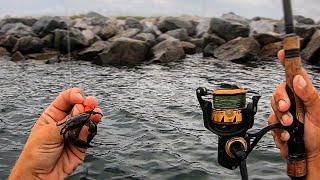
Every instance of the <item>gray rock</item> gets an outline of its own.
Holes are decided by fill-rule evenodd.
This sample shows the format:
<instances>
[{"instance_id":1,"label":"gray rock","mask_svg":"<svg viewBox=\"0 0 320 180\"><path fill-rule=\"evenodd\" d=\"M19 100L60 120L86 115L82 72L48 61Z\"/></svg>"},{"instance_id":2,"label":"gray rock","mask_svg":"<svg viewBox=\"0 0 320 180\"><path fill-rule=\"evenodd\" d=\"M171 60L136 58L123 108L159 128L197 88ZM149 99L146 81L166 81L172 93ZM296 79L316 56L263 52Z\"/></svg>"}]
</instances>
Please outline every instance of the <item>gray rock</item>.
<instances>
[{"instance_id":1,"label":"gray rock","mask_svg":"<svg viewBox=\"0 0 320 180\"><path fill-rule=\"evenodd\" d=\"M0 32L0 34L11 35L12 35L19 38L22 37L32 35L30 36L35 36L37 35L33 33L32 28L28 26L21 23L8 23L1 27Z\"/></svg>"},{"instance_id":2,"label":"gray rock","mask_svg":"<svg viewBox=\"0 0 320 180\"><path fill-rule=\"evenodd\" d=\"M68 27L71 23L71 20L63 17L59 17L57 16L53 17L47 16L42 16L32 27L33 31L41 37L43 37L53 32L54 30L59 29L68 29Z\"/></svg>"},{"instance_id":3,"label":"gray rock","mask_svg":"<svg viewBox=\"0 0 320 180\"><path fill-rule=\"evenodd\" d=\"M7 50L6 48L2 47L0 47L0 58L2 56L6 56L10 54Z\"/></svg>"},{"instance_id":4,"label":"gray rock","mask_svg":"<svg viewBox=\"0 0 320 180\"><path fill-rule=\"evenodd\" d=\"M203 37L202 48L203 55L204 57L208 57L213 55L213 50L223 44L227 42L226 41L218 36L219 35L206 33L205 34Z\"/></svg>"},{"instance_id":5,"label":"gray rock","mask_svg":"<svg viewBox=\"0 0 320 180\"><path fill-rule=\"evenodd\" d=\"M107 40L115 35L116 35L117 31L117 29L116 25L112 24L103 24L105 25L98 26L94 26L92 29L92 31L98 35L101 39L106 40Z\"/></svg>"},{"instance_id":6,"label":"gray rock","mask_svg":"<svg viewBox=\"0 0 320 180\"><path fill-rule=\"evenodd\" d=\"M299 15L295 15L293 18L299 23L303 24L314 25L315 23L315 21L313 19L304 17L304 16Z\"/></svg>"},{"instance_id":7,"label":"gray rock","mask_svg":"<svg viewBox=\"0 0 320 180\"><path fill-rule=\"evenodd\" d=\"M206 33L207 33L210 28L210 20L212 19L208 18L205 18L201 19L196 27L196 28L195 32L196 30L195 36L198 38L204 37L202 36Z\"/></svg>"},{"instance_id":8,"label":"gray rock","mask_svg":"<svg viewBox=\"0 0 320 180\"><path fill-rule=\"evenodd\" d=\"M15 45L18 39L12 35L4 35L0 36L0 46L5 47L10 51L12 50L12 49Z\"/></svg>"},{"instance_id":9,"label":"gray rock","mask_svg":"<svg viewBox=\"0 0 320 180\"><path fill-rule=\"evenodd\" d=\"M265 45L269 45L268 44L277 42L282 41L282 37L281 39L280 34L273 33L273 36L272 34L268 34L262 33L263 34L259 34L252 36L256 39L260 45L260 47L264 47Z\"/></svg>"},{"instance_id":10,"label":"gray rock","mask_svg":"<svg viewBox=\"0 0 320 180\"><path fill-rule=\"evenodd\" d=\"M159 30L163 33L167 32L168 31L183 28L187 29L188 33L190 36L194 34L195 32L195 28L191 22L187 21L174 17L168 17L161 21L158 25Z\"/></svg>"},{"instance_id":11,"label":"gray rock","mask_svg":"<svg viewBox=\"0 0 320 180\"><path fill-rule=\"evenodd\" d=\"M119 34L115 36L110 39L111 41L115 39L117 39L121 37L132 38L141 32L141 30L139 29L129 29L125 31L120 33Z\"/></svg>"},{"instance_id":12,"label":"gray rock","mask_svg":"<svg viewBox=\"0 0 320 180\"><path fill-rule=\"evenodd\" d=\"M84 21L89 25L95 26L96 25L103 25L108 23L109 18L102 15L98 13L94 12L89 12L89 14L88 12L84 18Z\"/></svg>"},{"instance_id":13,"label":"gray rock","mask_svg":"<svg viewBox=\"0 0 320 180\"><path fill-rule=\"evenodd\" d=\"M278 31L277 29L279 24L279 20L267 19L260 19L262 20L254 21L250 22L250 35L261 34L271 34Z\"/></svg>"},{"instance_id":14,"label":"gray rock","mask_svg":"<svg viewBox=\"0 0 320 180\"><path fill-rule=\"evenodd\" d=\"M172 38L171 38L161 42L152 48L151 53L153 57L151 60L153 62L159 62L164 63L177 61L182 59L185 57L185 53L183 49L180 44L180 41L176 39Z\"/></svg>"},{"instance_id":15,"label":"gray rock","mask_svg":"<svg viewBox=\"0 0 320 180\"><path fill-rule=\"evenodd\" d=\"M167 34L162 34L156 38L156 44L157 44L168 39L175 39L175 38Z\"/></svg>"},{"instance_id":16,"label":"gray rock","mask_svg":"<svg viewBox=\"0 0 320 180\"><path fill-rule=\"evenodd\" d=\"M245 25L249 25L250 21L247 19L238 15L237 15L233 12L228 12L230 13L222 14L221 18L225 20L237 22Z\"/></svg>"},{"instance_id":17,"label":"gray rock","mask_svg":"<svg viewBox=\"0 0 320 180\"><path fill-rule=\"evenodd\" d=\"M319 25L309 25L301 24L297 24L295 27L295 33L301 38L303 38L303 41L301 45L301 49L304 49L310 41L312 37L312 36L318 28L319 29L320 29Z\"/></svg>"},{"instance_id":18,"label":"gray rock","mask_svg":"<svg viewBox=\"0 0 320 180\"><path fill-rule=\"evenodd\" d=\"M139 33L141 34L137 34L133 39L135 39L143 41L148 43L149 44L149 48L150 47L154 46L156 41L155 36L151 33Z\"/></svg>"},{"instance_id":19,"label":"gray rock","mask_svg":"<svg viewBox=\"0 0 320 180\"><path fill-rule=\"evenodd\" d=\"M260 46L258 42L252 37L245 38L241 37L239 37L222 45L214 50L214 55L217 59L222 60L235 62L239 62L240 63L249 61L256 60L260 49Z\"/></svg>"},{"instance_id":20,"label":"gray rock","mask_svg":"<svg viewBox=\"0 0 320 180\"><path fill-rule=\"evenodd\" d=\"M130 17L126 19L125 22L125 28L127 29L136 28L141 30L142 32L143 28L142 24L140 24L140 23L137 19Z\"/></svg>"},{"instance_id":21,"label":"gray rock","mask_svg":"<svg viewBox=\"0 0 320 180\"><path fill-rule=\"evenodd\" d=\"M54 33L54 48L58 49L59 50L63 53L67 53L70 47L70 49L71 53L73 51L82 49L88 46L89 46L87 40L83 34L79 29L71 28L70 27L70 31L59 29L55 30Z\"/></svg>"},{"instance_id":22,"label":"gray rock","mask_svg":"<svg viewBox=\"0 0 320 180\"><path fill-rule=\"evenodd\" d=\"M169 35L175 38L180 40L181 41L185 41L189 39L188 33L186 29L182 28L178 29L172 30L166 32L165 34Z\"/></svg>"},{"instance_id":23,"label":"gray rock","mask_svg":"<svg viewBox=\"0 0 320 180\"><path fill-rule=\"evenodd\" d=\"M93 60L97 55L103 51L108 51L110 49L111 45L111 43L106 41L97 41L89 47L86 48L78 53L78 59L90 61L94 61Z\"/></svg>"},{"instance_id":24,"label":"gray rock","mask_svg":"<svg viewBox=\"0 0 320 180\"><path fill-rule=\"evenodd\" d=\"M151 22L148 22L144 21L142 25L143 25L143 33L151 33L155 35L156 36L160 36L162 33L158 28L156 25Z\"/></svg>"},{"instance_id":25,"label":"gray rock","mask_svg":"<svg viewBox=\"0 0 320 180\"><path fill-rule=\"evenodd\" d=\"M305 60L311 63L312 64L317 64L319 63L320 47L320 30L316 30L306 48L303 49L301 53L301 57Z\"/></svg>"},{"instance_id":26,"label":"gray rock","mask_svg":"<svg viewBox=\"0 0 320 180\"><path fill-rule=\"evenodd\" d=\"M209 32L212 33L216 34L226 40L229 41L235 38L240 37L248 37L249 33L250 30L248 26L242 24L237 22L229 21L217 18L212 18L210 23L210 27Z\"/></svg>"},{"instance_id":27,"label":"gray rock","mask_svg":"<svg viewBox=\"0 0 320 180\"><path fill-rule=\"evenodd\" d=\"M129 38L122 37L117 39L116 39L111 43L111 47L101 53L94 59L94 63L99 65L116 64L135 64L140 63L146 59L148 51L148 45L147 43L142 41Z\"/></svg>"},{"instance_id":28,"label":"gray rock","mask_svg":"<svg viewBox=\"0 0 320 180\"><path fill-rule=\"evenodd\" d=\"M28 26L32 27L33 25L37 20L37 19L29 17L24 18L12 17L7 17L9 18L5 18L0 21L0 27L1 27L6 24L11 23L21 23L27 26Z\"/></svg>"},{"instance_id":29,"label":"gray rock","mask_svg":"<svg viewBox=\"0 0 320 180\"><path fill-rule=\"evenodd\" d=\"M14 53L11 57L10 61L16 62L20 61L24 61L25 59L23 55L19 52L18 51Z\"/></svg>"},{"instance_id":30,"label":"gray rock","mask_svg":"<svg viewBox=\"0 0 320 180\"><path fill-rule=\"evenodd\" d=\"M41 51L43 47L43 41L39 38L37 37L28 36L18 39L18 40L13 49L12 52L14 52L18 51L23 54L37 53L41 52Z\"/></svg>"},{"instance_id":31,"label":"gray rock","mask_svg":"<svg viewBox=\"0 0 320 180\"><path fill-rule=\"evenodd\" d=\"M53 34L49 34L40 39L43 41L43 46L46 48L50 48L54 46L53 44L54 40L54 35Z\"/></svg>"}]
</instances>

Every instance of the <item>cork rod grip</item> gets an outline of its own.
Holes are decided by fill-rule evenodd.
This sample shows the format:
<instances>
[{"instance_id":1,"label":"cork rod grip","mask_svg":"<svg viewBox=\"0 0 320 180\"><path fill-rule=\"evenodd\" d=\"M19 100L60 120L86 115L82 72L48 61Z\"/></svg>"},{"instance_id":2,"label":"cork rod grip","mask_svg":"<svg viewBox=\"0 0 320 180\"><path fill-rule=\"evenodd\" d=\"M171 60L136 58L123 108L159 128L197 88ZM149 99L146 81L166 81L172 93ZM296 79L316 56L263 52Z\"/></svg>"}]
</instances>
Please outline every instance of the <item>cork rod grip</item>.
<instances>
[{"instance_id":1,"label":"cork rod grip","mask_svg":"<svg viewBox=\"0 0 320 180\"><path fill-rule=\"evenodd\" d=\"M296 75L301 74L302 67L301 63L300 50L300 41L299 36L293 34L288 36L284 38L283 42L283 46L285 51L285 72L286 76L287 92L290 98L290 93L291 95L290 99L291 103L290 111L293 117L293 122L289 129L291 129L290 138L288 142L289 153L288 156L288 167L287 172L290 177L294 179L295 178L303 177L307 174L306 161L305 150L303 137L304 131L304 125L303 127L304 119L304 106L302 101L298 98L294 92L293 85L293 79Z\"/></svg>"}]
</instances>

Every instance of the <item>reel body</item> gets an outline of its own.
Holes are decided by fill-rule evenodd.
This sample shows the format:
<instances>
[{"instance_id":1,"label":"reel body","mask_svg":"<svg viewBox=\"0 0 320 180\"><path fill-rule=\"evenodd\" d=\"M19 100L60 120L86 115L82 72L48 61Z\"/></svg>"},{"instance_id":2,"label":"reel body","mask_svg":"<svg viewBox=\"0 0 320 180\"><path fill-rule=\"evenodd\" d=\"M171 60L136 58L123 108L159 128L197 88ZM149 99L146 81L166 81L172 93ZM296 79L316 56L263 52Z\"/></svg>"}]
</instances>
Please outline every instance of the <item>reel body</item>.
<instances>
[{"instance_id":1,"label":"reel body","mask_svg":"<svg viewBox=\"0 0 320 180\"><path fill-rule=\"evenodd\" d=\"M201 87L197 89L197 97L203 112L204 125L210 131L218 135L218 161L221 166L232 170L237 168L246 157L252 148L250 144L250 137L247 133L248 129L252 128L254 121L254 116L257 111L257 105L261 96L257 92L248 91L235 85L223 84L217 89L208 91L206 88ZM247 93L257 94L251 98L251 102L246 103ZM239 157L236 153L241 151L243 157Z\"/></svg>"}]
</instances>

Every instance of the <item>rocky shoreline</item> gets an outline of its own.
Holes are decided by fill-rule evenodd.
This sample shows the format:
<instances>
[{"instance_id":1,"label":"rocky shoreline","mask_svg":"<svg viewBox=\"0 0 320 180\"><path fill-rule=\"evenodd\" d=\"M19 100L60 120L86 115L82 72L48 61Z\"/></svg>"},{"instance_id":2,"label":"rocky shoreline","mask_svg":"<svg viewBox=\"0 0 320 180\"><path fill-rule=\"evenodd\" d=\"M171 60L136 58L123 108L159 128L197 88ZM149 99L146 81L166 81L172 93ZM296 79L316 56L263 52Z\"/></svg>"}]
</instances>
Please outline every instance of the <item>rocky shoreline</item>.
<instances>
[{"instance_id":1,"label":"rocky shoreline","mask_svg":"<svg viewBox=\"0 0 320 180\"><path fill-rule=\"evenodd\" d=\"M90 12L82 17L77 18L44 16L39 18L16 18L8 17L0 20L0 56L9 56L12 61L21 61L27 59L43 60L47 63L60 62L69 51L73 59L91 61L95 64L102 65L118 64L122 65L137 64L144 62L165 63L181 60L188 54L202 53L204 57L214 57L220 60L225 60L242 63L248 61L265 60L275 57L278 50L282 48L282 40L284 32L284 25L283 20L279 20L257 17L250 19L246 19L233 13L225 14L218 18L204 18L192 16L170 17L148 17L139 19L132 17L121 19L114 17L107 17L94 12ZM311 19L300 16L294 16L296 32L301 38L301 55L304 60L312 64L318 64L320 52L320 24Z\"/></svg>"}]
</instances>

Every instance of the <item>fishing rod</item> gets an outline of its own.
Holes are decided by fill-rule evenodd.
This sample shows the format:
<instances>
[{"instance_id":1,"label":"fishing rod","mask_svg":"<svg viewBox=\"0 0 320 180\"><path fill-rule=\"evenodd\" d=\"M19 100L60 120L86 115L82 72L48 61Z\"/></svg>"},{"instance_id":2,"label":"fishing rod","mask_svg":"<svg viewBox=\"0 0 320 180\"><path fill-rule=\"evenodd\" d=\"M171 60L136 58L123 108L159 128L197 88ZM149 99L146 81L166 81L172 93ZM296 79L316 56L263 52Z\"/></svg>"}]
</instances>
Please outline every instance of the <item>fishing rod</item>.
<instances>
[{"instance_id":1,"label":"fishing rod","mask_svg":"<svg viewBox=\"0 0 320 180\"><path fill-rule=\"evenodd\" d=\"M246 164L246 159L263 136L269 131L278 128L284 129L289 132L290 136L288 143L288 152L287 174L292 179L303 179L306 175L306 160L304 143L303 139L304 129L303 131L304 111L302 101L294 94L293 87L293 77L301 72L301 64L299 38L294 32L290 0L283 0L283 6L285 17L285 21L286 35L283 40L283 47L285 51L285 61L286 81L287 85L286 90L290 99L291 105L289 110L293 117L293 123L288 128L279 123L270 125L255 133L247 132L253 127L254 121L254 117L257 112L258 102L261 96L258 92L245 89L236 85L226 84L221 84L217 89L209 90L204 87L197 88L196 95L203 113L204 126L212 132L218 135L218 163L224 167L233 170L239 167L242 179L247 180L248 176Z\"/></svg>"}]
</instances>

